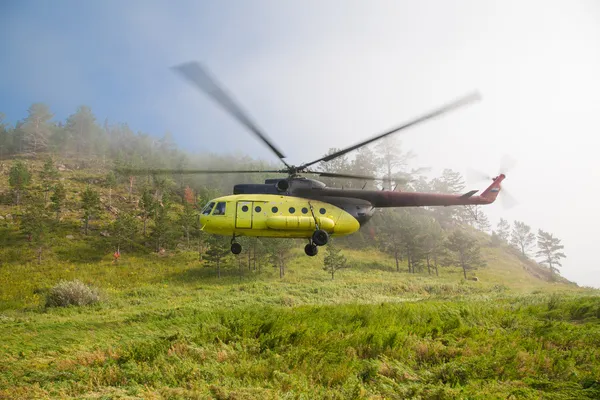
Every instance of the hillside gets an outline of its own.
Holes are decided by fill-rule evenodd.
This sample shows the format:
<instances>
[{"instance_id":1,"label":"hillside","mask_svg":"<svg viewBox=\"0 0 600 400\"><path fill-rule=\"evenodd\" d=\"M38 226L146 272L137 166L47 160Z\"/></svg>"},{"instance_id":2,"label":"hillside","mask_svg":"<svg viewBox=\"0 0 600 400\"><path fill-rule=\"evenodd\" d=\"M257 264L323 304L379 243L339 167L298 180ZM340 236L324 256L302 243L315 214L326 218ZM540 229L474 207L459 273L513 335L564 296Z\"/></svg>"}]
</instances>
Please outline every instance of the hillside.
<instances>
[{"instance_id":1,"label":"hillside","mask_svg":"<svg viewBox=\"0 0 600 400\"><path fill-rule=\"evenodd\" d=\"M127 182L121 182L112 191L112 207L108 206L109 189L105 187L106 167L80 168L79 161L57 160L68 196L61 222L48 231L41 264L36 263L36 247L18 230L17 218L24 208L11 205L7 182L8 161L2 161L2 198L0 228L0 358L7 361L0 366L0 399L28 398L227 399L278 398L358 398L597 398L600 394L600 324L600 297L597 290L586 289L550 275L545 268L521 258L507 246L492 247L488 235L472 232L480 242L486 266L468 273L479 280L464 280L460 267L440 267L438 277L423 271L409 274L405 259L397 272L393 257L372 247L356 249L339 242L351 268L339 271L333 280L322 268L325 251L314 258L305 257L300 240L293 249L283 277L264 259L256 270L247 265L246 254L226 262L218 279L215 269L199 259L195 242L188 246L182 238L163 253L156 253L152 245L139 244L122 250L121 260L115 265L112 259L115 244L107 226L120 211L135 209L135 201L128 201ZM59 308L45 306L47 292L60 281L78 279L99 289L101 301L92 306ZM91 224L90 235L84 235L78 197L88 184L100 192L104 211ZM35 171L31 188L39 190L38 172L42 170L42 160L27 160Z\"/></svg>"}]
</instances>

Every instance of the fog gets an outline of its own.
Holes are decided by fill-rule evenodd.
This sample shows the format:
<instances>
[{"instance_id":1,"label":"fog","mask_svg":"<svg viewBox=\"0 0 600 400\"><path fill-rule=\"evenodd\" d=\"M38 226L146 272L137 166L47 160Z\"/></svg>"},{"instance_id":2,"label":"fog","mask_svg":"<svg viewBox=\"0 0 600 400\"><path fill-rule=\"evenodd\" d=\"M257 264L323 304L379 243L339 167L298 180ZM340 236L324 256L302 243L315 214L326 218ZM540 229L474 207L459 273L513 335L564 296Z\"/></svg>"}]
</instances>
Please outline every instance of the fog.
<instances>
[{"instance_id":1,"label":"fog","mask_svg":"<svg viewBox=\"0 0 600 400\"><path fill-rule=\"evenodd\" d=\"M222 5L206 2L79 2L4 4L0 13L3 60L0 66L0 109L12 122L22 118L30 103L44 100L61 119L81 104L88 104L100 119L126 120L133 128L160 135L169 130L179 144L191 150L247 153L274 161L266 147L171 71L170 66L196 59L207 65L294 164L318 158L331 147L344 147L394 126L477 88L482 95L482 101L401 133L403 148L417 154L412 166L431 166L433 176L448 167L464 173L469 166L496 175L502 155L509 154L519 162L508 174L504 185L520 204L507 210L498 202L484 208L494 224L498 219L520 220L562 238L567 258L563 263L562 275L582 285L600 287L600 267L593 251L600 213L595 205L600 168L596 159L600 128L600 3L593 1L420 1L313 1L293 2L236 0ZM483 189L487 182L473 183L468 188Z\"/></svg>"}]
</instances>

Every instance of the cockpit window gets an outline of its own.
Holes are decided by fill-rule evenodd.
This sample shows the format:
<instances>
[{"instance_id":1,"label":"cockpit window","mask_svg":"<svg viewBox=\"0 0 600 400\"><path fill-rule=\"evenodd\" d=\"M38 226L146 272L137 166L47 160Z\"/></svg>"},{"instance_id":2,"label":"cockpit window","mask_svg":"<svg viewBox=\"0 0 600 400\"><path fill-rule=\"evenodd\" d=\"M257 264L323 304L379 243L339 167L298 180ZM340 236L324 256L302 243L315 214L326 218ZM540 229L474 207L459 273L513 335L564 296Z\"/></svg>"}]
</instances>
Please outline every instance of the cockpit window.
<instances>
[{"instance_id":1,"label":"cockpit window","mask_svg":"<svg viewBox=\"0 0 600 400\"><path fill-rule=\"evenodd\" d=\"M225 214L226 206L226 202L218 202L213 213L213 215L223 215Z\"/></svg>"},{"instance_id":2,"label":"cockpit window","mask_svg":"<svg viewBox=\"0 0 600 400\"><path fill-rule=\"evenodd\" d=\"M211 212L215 204L214 202L210 202L203 208L202 213L202 215L210 215Z\"/></svg>"}]
</instances>

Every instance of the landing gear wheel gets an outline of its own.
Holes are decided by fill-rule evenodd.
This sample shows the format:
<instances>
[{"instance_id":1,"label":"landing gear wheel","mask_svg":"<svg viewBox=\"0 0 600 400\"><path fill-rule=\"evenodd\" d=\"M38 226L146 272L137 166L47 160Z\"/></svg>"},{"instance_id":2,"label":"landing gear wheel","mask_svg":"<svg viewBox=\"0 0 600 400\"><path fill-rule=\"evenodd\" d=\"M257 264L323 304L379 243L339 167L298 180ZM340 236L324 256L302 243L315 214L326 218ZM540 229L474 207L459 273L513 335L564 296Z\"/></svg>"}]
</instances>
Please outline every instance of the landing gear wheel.
<instances>
[{"instance_id":1,"label":"landing gear wheel","mask_svg":"<svg viewBox=\"0 0 600 400\"><path fill-rule=\"evenodd\" d=\"M318 247L314 244L310 243L306 245L304 249L306 254L307 255L312 257L318 254Z\"/></svg>"},{"instance_id":2,"label":"landing gear wheel","mask_svg":"<svg viewBox=\"0 0 600 400\"><path fill-rule=\"evenodd\" d=\"M324 230L318 229L313 233L312 238L313 243L318 246L323 246L327 244L328 243L329 235Z\"/></svg>"},{"instance_id":3,"label":"landing gear wheel","mask_svg":"<svg viewBox=\"0 0 600 400\"><path fill-rule=\"evenodd\" d=\"M242 248L241 244L235 242L231 244L231 252L236 255L241 253L242 249Z\"/></svg>"}]
</instances>

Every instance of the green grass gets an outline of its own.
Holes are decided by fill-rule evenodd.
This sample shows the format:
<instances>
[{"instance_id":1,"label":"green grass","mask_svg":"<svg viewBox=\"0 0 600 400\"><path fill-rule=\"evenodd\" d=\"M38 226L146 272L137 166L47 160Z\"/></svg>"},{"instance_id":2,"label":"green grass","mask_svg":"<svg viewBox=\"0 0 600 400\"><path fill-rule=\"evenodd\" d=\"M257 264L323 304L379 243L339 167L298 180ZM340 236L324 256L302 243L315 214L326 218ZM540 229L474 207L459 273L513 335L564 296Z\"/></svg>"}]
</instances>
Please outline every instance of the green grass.
<instances>
[{"instance_id":1,"label":"green grass","mask_svg":"<svg viewBox=\"0 0 600 400\"><path fill-rule=\"evenodd\" d=\"M283 280L272 266L254 272L229 261L218 280L214 269L205 267L192 251L172 250L162 257L139 245L134 252L124 249L120 263L112 264L112 249L99 233L112 217L108 212L93 222L90 236L82 235L75 193L70 193L68 209L61 224L51 233L41 266L34 262L36 254L10 221L0 220L0 399L56 398L61 399L268 399L272 398L389 399L573 399L600 398L600 296L597 290L579 288L565 281L551 283L538 278L533 266L503 248L491 248L481 237L487 267L468 273L479 281L464 280L459 268L440 268L440 276L407 273L405 263L397 273L393 259L375 250L343 250L352 268L337 272L334 281L322 268L324 252L313 258L305 257L299 241ZM78 279L99 289L102 302L86 307L45 308L45 295L58 281ZM81 191L90 176L89 170L64 173L69 190ZM120 209L130 209L123 186L114 193L113 204ZM15 214L17 208L0 204L0 215ZM96 184L105 200L108 191Z\"/></svg>"},{"instance_id":2,"label":"green grass","mask_svg":"<svg viewBox=\"0 0 600 400\"><path fill-rule=\"evenodd\" d=\"M180 252L167 257L124 255L122 263L113 266L108 256L96 263L6 265L0 269L0 356L4 361L0 367L0 398L365 398L597 398L600 394L600 299L596 291L579 289L567 284L525 284L526 274L500 285L492 266L478 271L479 282L463 281L459 269L442 269L440 278L394 271L393 261L380 253L345 250L354 268L339 272L334 281L320 267L320 258L295 257L282 281L270 266L260 273L228 267L219 281L213 269L201 266L193 253ZM95 306L43 309L44 293L59 280L77 278L101 288L103 301ZM509 285L521 282L514 290Z\"/></svg>"}]
</instances>

